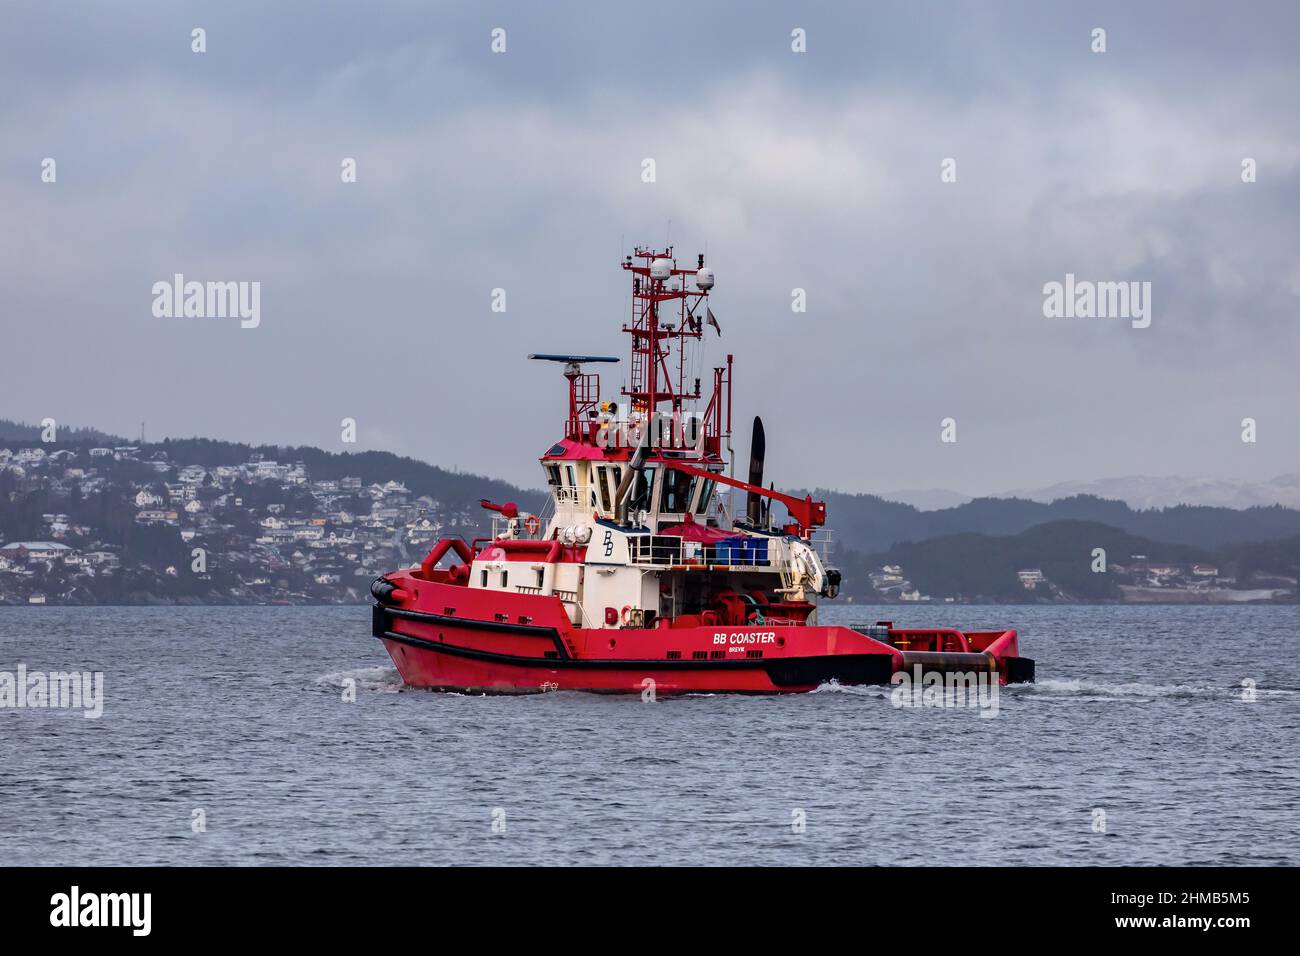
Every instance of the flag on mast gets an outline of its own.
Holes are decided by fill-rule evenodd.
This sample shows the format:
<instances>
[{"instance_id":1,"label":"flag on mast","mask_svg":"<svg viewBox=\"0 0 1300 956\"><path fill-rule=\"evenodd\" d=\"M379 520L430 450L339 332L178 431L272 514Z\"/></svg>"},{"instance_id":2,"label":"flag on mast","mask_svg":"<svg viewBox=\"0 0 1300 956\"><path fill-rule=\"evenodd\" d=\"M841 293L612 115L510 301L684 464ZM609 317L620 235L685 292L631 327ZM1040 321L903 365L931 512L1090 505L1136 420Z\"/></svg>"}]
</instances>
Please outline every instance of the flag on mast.
<instances>
[{"instance_id":1,"label":"flag on mast","mask_svg":"<svg viewBox=\"0 0 1300 956\"><path fill-rule=\"evenodd\" d=\"M706 304L706 320L716 331L719 336L721 335L721 330L716 318L709 307Z\"/></svg>"}]
</instances>

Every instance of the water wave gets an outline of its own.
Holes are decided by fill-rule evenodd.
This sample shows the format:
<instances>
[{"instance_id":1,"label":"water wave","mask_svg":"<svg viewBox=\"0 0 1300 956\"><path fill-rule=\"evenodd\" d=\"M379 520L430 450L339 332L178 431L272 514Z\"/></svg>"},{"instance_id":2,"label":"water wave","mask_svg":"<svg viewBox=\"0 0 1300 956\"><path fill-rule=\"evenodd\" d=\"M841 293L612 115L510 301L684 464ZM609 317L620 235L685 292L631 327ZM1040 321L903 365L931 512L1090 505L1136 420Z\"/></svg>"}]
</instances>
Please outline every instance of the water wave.
<instances>
[{"instance_id":1,"label":"water wave","mask_svg":"<svg viewBox=\"0 0 1300 956\"><path fill-rule=\"evenodd\" d=\"M1242 686L1198 684L1152 684L1140 682L1109 682L1086 679L1047 678L1031 684L1018 684L1001 687L1002 693L1079 700L1119 700L1144 701L1181 698L1232 701L1244 701ZM834 693L874 697L886 697L892 692L892 687L881 685L848 686L831 682L820 685L812 693ZM1300 689L1255 687L1254 693L1257 700L1300 698Z\"/></svg>"},{"instance_id":2,"label":"water wave","mask_svg":"<svg viewBox=\"0 0 1300 956\"><path fill-rule=\"evenodd\" d=\"M1105 699L1196 698L1226 700L1244 700L1245 687L1202 684L1152 684L1140 682L1115 683L1084 679L1047 678L1031 684L1015 685L1010 689L1015 693ZM1255 687L1254 692L1256 699L1283 698L1300 696L1300 692L1292 689Z\"/></svg>"},{"instance_id":3,"label":"water wave","mask_svg":"<svg viewBox=\"0 0 1300 956\"><path fill-rule=\"evenodd\" d=\"M346 681L354 681L357 689L371 692L396 693L402 690L405 686L396 667L372 666L328 673L315 680L318 685L342 689L348 686Z\"/></svg>"},{"instance_id":4,"label":"water wave","mask_svg":"<svg viewBox=\"0 0 1300 956\"><path fill-rule=\"evenodd\" d=\"M828 693L835 693L859 696L884 697L889 695L893 688L887 685L844 685L834 681L821 684L809 694Z\"/></svg>"}]
</instances>

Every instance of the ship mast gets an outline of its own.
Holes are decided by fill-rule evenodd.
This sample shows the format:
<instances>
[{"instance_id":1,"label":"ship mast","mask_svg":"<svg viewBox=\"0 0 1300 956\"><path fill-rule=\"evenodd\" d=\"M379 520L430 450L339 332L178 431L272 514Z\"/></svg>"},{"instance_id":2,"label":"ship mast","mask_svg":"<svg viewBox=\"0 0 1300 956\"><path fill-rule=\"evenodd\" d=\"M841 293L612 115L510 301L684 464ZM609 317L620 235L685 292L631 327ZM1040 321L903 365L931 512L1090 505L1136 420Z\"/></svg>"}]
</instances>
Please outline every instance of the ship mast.
<instances>
[{"instance_id":1,"label":"ship mast","mask_svg":"<svg viewBox=\"0 0 1300 956\"><path fill-rule=\"evenodd\" d=\"M672 245L660 250L638 246L622 263L623 269L633 274L632 323L622 325L631 338L629 381L621 393L630 400L632 411L652 418L656 415L690 412L691 406L703 397L700 378L689 379L688 348L699 345L707 319L713 321L706 301L715 281L711 270L705 267L703 254L699 254L696 269L677 268ZM706 456L721 456L721 439L730 435L729 407L725 433L722 410L731 381L731 355L725 367L714 367L713 392L703 416Z\"/></svg>"}]
</instances>

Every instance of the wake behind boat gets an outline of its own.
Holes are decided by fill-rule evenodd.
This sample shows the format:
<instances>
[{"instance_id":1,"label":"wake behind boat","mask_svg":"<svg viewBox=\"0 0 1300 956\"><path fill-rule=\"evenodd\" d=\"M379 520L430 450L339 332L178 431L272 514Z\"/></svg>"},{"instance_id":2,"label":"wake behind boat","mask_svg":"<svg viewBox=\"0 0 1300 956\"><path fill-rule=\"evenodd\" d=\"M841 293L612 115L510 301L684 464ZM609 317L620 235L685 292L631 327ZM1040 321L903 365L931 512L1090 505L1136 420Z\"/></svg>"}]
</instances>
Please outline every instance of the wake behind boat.
<instances>
[{"instance_id":1,"label":"wake behind boat","mask_svg":"<svg viewBox=\"0 0 1300 956\"><path fill-rule=\"evenodd\" d=\"M608 356L535 354L528 358L562 363L569 393L563 436L540 459L551 493L543 516L524 512L514 503L481 502L495 513L490 539L440 539L419 566L388 573L374 581L373 635L383 641L406 685L451 690L521 693L559 689L616 692L806 692L830 680L848 684L887 684L897 672L979 675L1001 683L1033 681L1034 661L1020 656L1016 631L898 628L885 621L869 627L823 626L817 622L817 601L837 594L841 573L827 564L826 504L763 487L765 439L761 421L755 418L747 480L734 478L732 439L732 355L714 369L707 403L692 362L708 324L719 328L708 303L715 277L699 255L695 269L678 268L671 247L659 251L639 248L621 264L632 280L629 377L617 399L604 399L599 376L583 367L620 361ZM774 502L789 513L783 524L773 522ZM737 492L743 493L743 513L734 511Z\"/></svg>"}]
</instances>

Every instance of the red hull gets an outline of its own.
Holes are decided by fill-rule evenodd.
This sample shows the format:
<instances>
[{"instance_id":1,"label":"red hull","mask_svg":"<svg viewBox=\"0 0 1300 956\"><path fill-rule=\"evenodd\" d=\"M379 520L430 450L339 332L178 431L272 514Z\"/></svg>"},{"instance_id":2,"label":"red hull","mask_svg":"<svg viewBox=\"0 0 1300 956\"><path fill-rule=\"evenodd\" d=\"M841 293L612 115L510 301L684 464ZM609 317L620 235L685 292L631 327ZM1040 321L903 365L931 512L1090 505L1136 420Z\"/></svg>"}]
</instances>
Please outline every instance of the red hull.
<instances>
[{"instance_id":1,"label":"red hull","mask_svg":"<svg viewBox=\"0 0 1300 956\"><path fill-rule=\"evenodd\" d=\"M405 571L386 576L395 589L375 606L373 632L383 642L405 683L414 687L493 693L524 693L554 690L667 694L720 692L773 693L809 691L831 680L844 684L885 684L896 671L920 662L927 669L997 672L1002 682L1020 679L1014 672L1018 652L1015 631L975 634L952 631L890 630L888 644L848 627L769 625L593 629L574 627L558 598L482 591L460 585L418 579Z\"/></svg>"},{"instance_id":2,"label":"red hull","mask_svg":"<svg viewBox=\"0 0 1300 956\"><path fill-rule=\"evenodd\" d=\"M470 659L429 649L415 647L385 639L385 644L407 686L480 693L532 693L550 690L574 690L609 693L643 693L652 688L654 694L711 693L772 693L810 691L826 681L818 680L778 685L764 668L752 666L725 669L700 665L670 670L647 663L599 669L578 669L558 666L520 665ZM882 683L878 680L860 680L853 683ZM833 674L826 674L826 680L839 679Z\"/></svg>"}]
</instances>

